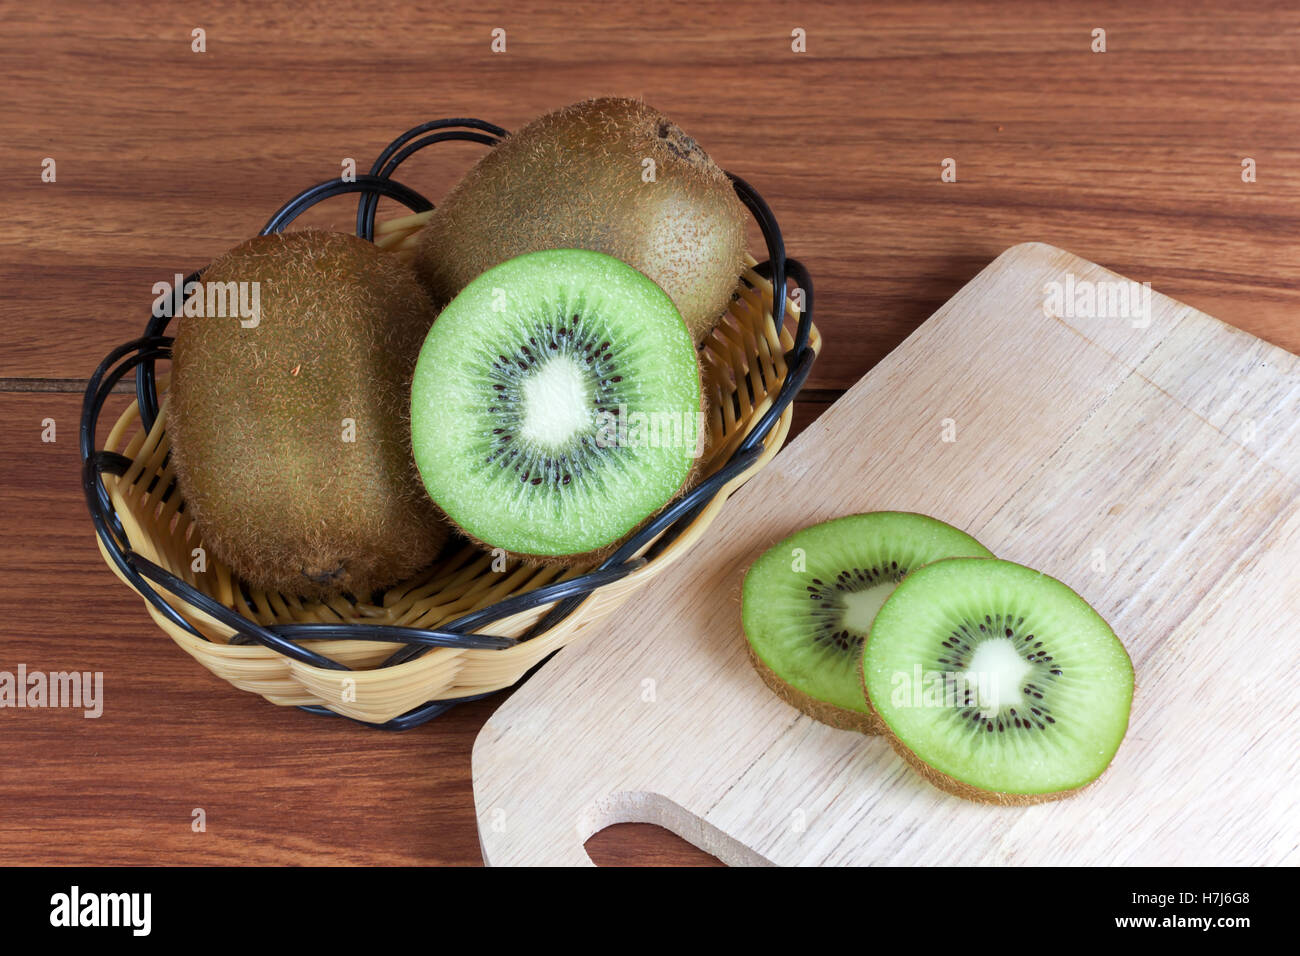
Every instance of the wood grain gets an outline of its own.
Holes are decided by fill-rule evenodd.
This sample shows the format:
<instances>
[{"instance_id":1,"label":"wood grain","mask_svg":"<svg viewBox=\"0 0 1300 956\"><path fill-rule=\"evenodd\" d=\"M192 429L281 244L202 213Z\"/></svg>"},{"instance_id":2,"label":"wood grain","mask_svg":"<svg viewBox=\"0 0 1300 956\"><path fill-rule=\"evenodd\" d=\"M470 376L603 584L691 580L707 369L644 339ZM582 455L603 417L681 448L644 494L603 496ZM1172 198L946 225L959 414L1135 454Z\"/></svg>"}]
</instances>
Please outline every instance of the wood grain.
<instances>
[{"instance_id":1,"label":"wood grain","mask_svg":"<svg viewBox=\"0 0 1300 956\"><path fill-rule=\"evenodd\" d=\"M468 779L470 739L493 704L478 705L398 739L269 709L225 690L178 656L97 558L77 489L71 426L84 380L109 348L140 333L154 282L197 267L262 226L272 211L301 187L338 175L344 156L366 165L397 132L429 118L471 114L514 128L546 109L596 93L639 94L680 120L722 164L755 184L780 218L791 254L808 263L816 280L818 321L828 341L797 426L864 374L1007 245L1032 237L1068 247L1291 350L1300 350L1295 242L1300 221L1300 122L1294 110L1300 74L1294 50L1300 15L1291 3L1244 3L1221 9L1176 4L990 3L811 3L693 4L530 3L313 5L310 14L289 2L210 4L145 0L123 9L79 0L55 5L6 3L0 41L0 159L10 173L0 245L5 331L0 357L0 409L13 424L0 440L6 619L0 662L43 661L67 640L126 676L111 687L120 708L63 736L29 713L3 715L14 762L0 770L0 861L233 861L239 858L477 862ZM436 201L471 163L481 147L455 143L412 158L401 177ZM216 816L241 822L202 844L167 829L163 809L190 803L191 781L201 779ZM683 857L644 828L609 860L677 861ZM305 216L304 223L349 228L351 203L337 199ZM52 449L39 444L39 419L56 416L62 437ZM1087 52L1093 27L1108 29L1108 53ZM489 31L507 28L508 53L490 54ZM940 160L958 159L958 183L939 182ZM1241 183L1239 161L1257 158L1259 182ZM808 31L808 53L790 53L790 29ZM207 54L191 53L191 29L207 30ZM55 157L59 181L41 183L40 162ZM83 728L121 720L110 735ZM294 758L329 747L331 759ZM383 795L361 779L383 779Z\"/></svg>"},{"instance_id":2,"label":"wood grain","mask_svg":"<svg viewBox=\"0 0 1300 956\"><path fill-rule=\"evenodd\" d=\"M1300 445L1300 359L1163 296L1152 296L1149 313L1131 317L1044 314L1044 287L1053 282L1102 283L1120 277L1049 245L1023 243L998 258L740 491L719 519L714 547L694 550L644 589L639 629L607 622L545 666L488 720L474 746L474 781L485 859L494 864L582 864L584 837L610 823L656 822L732 864L1024 864L1259 865L1300 861L1300 790L1296 786L1300 705L1286 686L1300 664L1300 644L1281 639L1260 659L1261 634L1292 634L1300 625ZM768 691L747 661L738 605L742 573L762 551L799 528L845 514L886 509L930 513L967 530L1001 557L1043 570L1072 586L1112 624L1134 662L1137 690L1128 734L1112 767L1098 783L1068 800L1026 808L980 805L940 792L907 767L882 738L832 729L794 710ZM995 369L969 355L1000 355Z\"/></svg>"},{"instance_id":3,"label":"wood grain","mask_svg":"<svg viewBox=\"0 0 1300 956\"><path fill-rule=\"evenodd\" d=\"M1 709L5 759L0 762L0 865L202 864L337 865L345 864L460 865L480 862L468 756L481 723L510 694L464 705L416 730L394 734L270 705L209 675L151 623L139 599L110 573L100 557L81 494L76 435L80 396L47 394L0 395L6 438L0 458L0 617L7 623L0 639L0 670L102 672L104 689L103 716L89 720L76 710ZM629 834L600 835L593 843L593 857L609 864L710 864L708 856L668 833L638 826ZM191 830L196 808L206 814L206 832ZM41 441L49 417L55 421L55 443Z\"/></svg>"},{"instance_id":4,"label":"wood grain","mask_svg":"<svg viewBox=\"0 0 1300 956\"><path fill-rule=\"evenodd\" d=\"M1216 13L1172 5L992 4L899 3L869 10L849 1L803 7L754 2L741 22L726 5L477 5L428 9L388 2L307 17L285 3L214 6L146 0L125 17L106 5L14 5L6 18L0 103L7 127L0 158L14 172L0 280L34 315L11 326L0 377L84 377L108 348L139 333L153 282L199 266L259 228L278 205L302 187L337 176L344 156L367 164L392 137L417 121L471 114L514 128L542 111L597 92L641 95L675 117L725 166L758 186L782 222L789 249L814 271L829 344L809 386L842 389L852 384L1002 249L1029 238L1064 246L1291 350L1300 349L1300 278L1291 248L1300 233L1300 63L1294 53L1300 10L1287 3L1244 4ZM437 201L482 148L458 143L419 155L401 177ZM308 220L346 229L353 206L337 199ZM1258 162L1258 182L1242 183L1240 161L1247 155ZM808 53L789 52L792 28L808 30ZM507 53L490 53L490 29L507 29ZM39 181L44 156L58 160L58 183ZM190 52L190 30L207 29L208 53ZM1089 52L1093 27L1107 29L1107 53ZM940 182L940 162L957 159L958 182Z\"/></svg>"}]
</instances>

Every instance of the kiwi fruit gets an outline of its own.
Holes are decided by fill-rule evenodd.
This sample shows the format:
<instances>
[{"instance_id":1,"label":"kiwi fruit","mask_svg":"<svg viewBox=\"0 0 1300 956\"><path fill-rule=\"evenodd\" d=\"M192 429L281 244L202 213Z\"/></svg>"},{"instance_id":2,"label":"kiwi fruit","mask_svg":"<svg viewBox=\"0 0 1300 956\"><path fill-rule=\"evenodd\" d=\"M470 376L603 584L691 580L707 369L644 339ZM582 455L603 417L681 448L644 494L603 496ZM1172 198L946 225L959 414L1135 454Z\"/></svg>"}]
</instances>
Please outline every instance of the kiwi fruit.
<instances>
[{"instance_id":1,"label":"kiwi fruit","mask_svg":"<svg viewBox=\"0 0 1300 956\"><path fill-rule=\"evenodd\" d=\"M678 494L693 476L702 428L700 376L694 342L672 301L654 282L622 262L602 253L568 249L525 254L493 267L474 280L441 312L420 352L411 391L411 429L415 459L430 496L459 528L482 545L540 561L571 562L604 554Z\"/></svg>"},{"instance_id":2,"label":"kiwi fruit","mask_svg":"<svg viewBox=\"0 0 1300 956\"><path fill-rule=\"evenodd\" d=\"M1095 780L1111 762L1127 729L1134 684L1132 662L1109 626L1081 597L1060 581L1022 565L994 559L956 557L931 564L911 573L880 608L862 652L862 680L867 697L898 752L934 785L968 799L1003 804L1029 804L1065 796Z\"/></svg>"},{"instance_id":3,"label":"kiwi fruit","mask_svg":"<svg viewBox=\"0 0 1300 956\"><path fill-rule=\"evenodd\" d=\"M246 328L238 317L182 315L175 337L167 425L180 491L208 549L251 585L313 598L345 591L364 598L429 564L448 537L448 529L423 491L410 452L407 398L416 356L436 312L410 268L360 238L320 229L253 238L214 260L201 276L205 289L216 283L257 283L259 314Z\"/></svg>"},{"instance_id":4,"label":"kiwi fruit","mask_svg":"<svg viewBox=\"0 0 1300 956\"><path fill-rule=\"evenodd\" d=\"M729 179L696 142L662 114L636 99L603 98L584 101L540 117L499 143L474 166L431 215L420 236L415 256L416 269L437 302L446 303L485 269L526 252L557 248L579 248L606 253L624 261L654 280L673 300L697 342L703 341L728 306L744 266L747 214Z\"/></svg>"},{"instance_id":5,"label":"kiwi fruit","mask_svg":"<svg viewBox=\"0 0 1300 956\"><path fill-rule=\"evenodd\" d=\"M884 732L863 694L859 672L862 646L878 610L906 575L931 562L956 556L991 557L991 553L971 536L934 518L908 512L876 512L842 517L803 529L775 545L756 560L745 575L742 591L743 624L750 660L769 687L787 702L815 719L835 727L870 733Z\"/></svg>"}]
</instances>

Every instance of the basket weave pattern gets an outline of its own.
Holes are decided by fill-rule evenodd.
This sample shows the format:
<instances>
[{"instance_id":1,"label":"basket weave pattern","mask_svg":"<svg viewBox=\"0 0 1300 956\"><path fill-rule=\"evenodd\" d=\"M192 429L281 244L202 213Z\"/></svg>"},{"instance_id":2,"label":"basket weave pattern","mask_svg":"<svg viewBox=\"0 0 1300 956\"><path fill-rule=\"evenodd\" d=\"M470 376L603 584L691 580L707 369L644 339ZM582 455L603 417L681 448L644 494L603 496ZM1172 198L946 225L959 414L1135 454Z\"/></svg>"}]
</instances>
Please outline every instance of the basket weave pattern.
<instances>
[{"instance_id":1,"label":"basket weave pattern","mask_svg":"<svg viewBox=\"0 0 1300 956\"><path fill-rule=\"evenodd\" d=\"M303 641L303 646L327 655L351 670L333 670L291 659L266 646L231 642L236 631L174 595L166 600L208 640L187 633L146 601L151 616L172 639L218 677L281 706L317 705L364 722L382 723L430 701L487 693L513 685L533 666L615 610L636 589L670 565L703 536L729 495L776 454L788 434L793 408L787 407L764 441L761 457L727 484L697 516L685 532L638 570L591 593L574 614L537 636L505 649L435 648L402 663L379 666L403 645L359 640ZM588 570L501 561L458 538L431 569L386 591L378 603L358 603L341 596L322 602L246 588L225 565L208 555L204 569L196 572L194 551L202 544L198 530L182 509L169 461L165 397L153 429L145 433L135 401L119 418L105 440L105 449L124 455L132 463L121 476L101 476L133 550L229 608L262 625L305 623L362 623L433 629L465 614ZM750 268L738 297L700 353L709 414L710 439L701 472L704 477L719 469L771 405L787 373L785 354L792 346L797 304L787 298L785 328L774 326L772 284ZM381 223L374 242L394 255L409 258L428 212ZM496 635L519 638L548 611L547 605L497 621L487 630ZM808 342L815 353L821 346L815 327ZM114 572L122 576L100 540L101 551ZM168 377L159 375L160 392Z\"/></svg>"}]
</instances>

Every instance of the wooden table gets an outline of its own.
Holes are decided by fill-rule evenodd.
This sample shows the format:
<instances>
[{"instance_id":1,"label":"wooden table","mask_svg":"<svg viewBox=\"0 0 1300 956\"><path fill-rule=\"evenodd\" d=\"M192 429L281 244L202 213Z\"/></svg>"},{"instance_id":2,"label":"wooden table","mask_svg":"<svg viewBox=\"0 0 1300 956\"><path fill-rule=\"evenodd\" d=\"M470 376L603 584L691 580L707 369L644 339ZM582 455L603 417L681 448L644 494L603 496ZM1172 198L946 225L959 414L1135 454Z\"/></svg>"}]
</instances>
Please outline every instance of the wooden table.
<instances>
[{"instance_id":1,"label":"wooden table","mask_svg":"<svg viewBox=\"0 0 1300 956\"><path fill-rule=\"evenodd\" d=\"M1006 246L1032 238L1062 246L1289 349L1300 352L1300 113L1300 11L1286 3L1232 5L963 4L753 3L739 19L723 4L467 4L420 12L412 4L238 5L225 9L150 0L120 8L83 2L6 5L0 37L0 156L9 175L0 273L6 307L0 370L0 618L0 669L103 671L106 707L99 720L60 710L0 711L0 863L478 863L479 856L468 764L474 734L501 698L464 706L418 730L395 736L275 707L219 682L171 644L100 560L79 491L76 429L84 380L108 349L140 333L154 282L193 269L256 230L298 188L338 175L347 156L364 168L396 133L431 117L476 115L513 129L543 111L592 94L640 95L678 120L723 165L757 186L781 220L789 250L812 269L825 348L797 414L805 425ZM709 862L656 827L626 825L598 834L587 847L600 863ZM420 153L400 177L436 201L482 149L462 143ZM302 222L348 230L354 205L342 199L312 211ZM506 30L506 53L491 52L493 29ZM791 52L794 29L806 31L806 53ZM44 158L55 159L57 181L41 181ZM956 160L956 183L940 180L944 160ZM206 53L192 52L194 29L205 30ZM1105 29L1106 52L1092 52L1095 29ZM1256 182L1243 182L1244 159L1254 159ZM194 809L205 810L206 831L193 831Z\"/></svg>"}]
</instances>

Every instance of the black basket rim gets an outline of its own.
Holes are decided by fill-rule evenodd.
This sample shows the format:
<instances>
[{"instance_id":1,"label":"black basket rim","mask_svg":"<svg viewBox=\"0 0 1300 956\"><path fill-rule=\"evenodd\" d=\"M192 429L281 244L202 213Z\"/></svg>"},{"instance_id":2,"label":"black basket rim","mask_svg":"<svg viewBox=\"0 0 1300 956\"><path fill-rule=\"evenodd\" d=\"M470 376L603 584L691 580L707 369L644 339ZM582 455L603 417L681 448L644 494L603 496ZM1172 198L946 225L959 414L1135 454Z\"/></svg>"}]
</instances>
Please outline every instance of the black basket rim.
<instances>
[{"instance_id":1,"label":"black basket rim","mask_svg":"<svg viewBox=\"0 0 1300 956\"><path fill-rule=\"evenodd\" d=\"M144 432L152 431L160 408L155 363L170 356L171 339L164 334L171 317L152 313L142 336L111 350L90 378L83 401L79 433L83 491L95 531L112 563L137 592L165 618L193 636L209 640L164 599L158 588L235 630L230 643L261 644L289 658L326 669L349 670L347 666L300 644L300 640L373 640L405 645L378 667L401 665L436 647L506 649L546 632L571 615L593 592L645 566L675 540L728 483L749 469L764 454L763 442L802 388L817 355L810 345L813 309L812 277L802 263L786 255L779 223L762 197L746 180L727 172L738 196L760 226L769 257L754 269L773 284L773 319L778 332L785 326L786 278L792 278L805 297L791 348L785 355L787 371L773 402L721 468L666 507L594 570L511 597L463 616L435 630L372 624L300 624L263 626L219 602L133 550L100 476L105 473L120 475L132 464L124 455L97 449L97 424L108 397L125 374L134 370L137 405ZM509 135L503 128L470 117L429 121L404 132L385 148L366 175L324 181L300 192L274 213L258 235L279 233L305 210L332 196L359 193L356 235L372 242L379 197L393 198L417 213L435 208L431 201L391 176L412 154L434 143L459 140L493 146ZM382 729L403 730L423 724L459 703L481 699L499 690L463 697L431 701L384 723L353 722ZM548 604L553 607L519 639L479 633L494 622ZM343 716L319 704L299 708L316 715ZM549 659L549 655L516 682L522 682ZM202 269L186 275L185 284L200 278ZM174 484L163 491L162 500L178 491ZM634 556L653 541L643 557Z\"/></svg>"}]
</instances>

